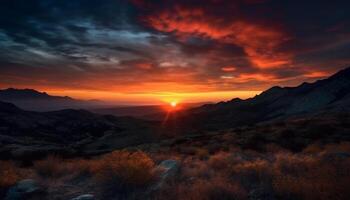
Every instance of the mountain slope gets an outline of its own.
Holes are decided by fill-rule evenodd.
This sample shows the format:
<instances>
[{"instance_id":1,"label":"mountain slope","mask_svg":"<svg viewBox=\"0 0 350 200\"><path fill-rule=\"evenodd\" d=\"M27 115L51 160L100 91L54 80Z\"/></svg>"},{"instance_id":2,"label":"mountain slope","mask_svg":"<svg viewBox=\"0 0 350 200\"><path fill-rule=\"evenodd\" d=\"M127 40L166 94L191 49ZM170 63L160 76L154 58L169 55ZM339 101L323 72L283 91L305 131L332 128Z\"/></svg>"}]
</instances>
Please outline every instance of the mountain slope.
<instances>
[{"instance_id":1,"label":"mountain slope","mask_svg":"<svg viewBox=\"0 0 350 200\"><path fill-rule=\"evenodd\" d=\"M40 92L32 89L21 89L7 88L9 89L0 90L0 101L12 103L21 108L26 110L39 111L48 111L64 109L71 108L87 108L97 106L102 104L102 102L96 100L86 101L74 99L70 97L52 96L44 92Z\"/></svg>"},{"instance_id":2,"label":"mountain slope","mask_svg":"<svg viewBox=\"0 0 350 200\"><path fill-rule=\"evenodd\" d=\"M152 141L154 138L152 124L145 121L127 117L117 117L105 115L99 115L83 110L65 110L49 112L42 112L25 111L9 103L0 102L0 155L2 158L9 157L23 157L28 156L33 157L50 153L82 154L82 155L106 151L126 147L131 145L140 144Z\"/></svg>"},{"instance_id":3,"label":"mountain slope","mask_svg":"<svg viewBox=\"0 0 350 200\"><path fill-rule=\"evenodd\" d=\"M297 115L304 115L315 114L321 112L327 112L350 111L350 68L347 68L326 79L317 81L314 83L304 83L296 87L273 87L254 97L246 100L234 99L230 101L216 104L206 105L186 111L180 114L180 124L186 127L197 127L209 129L217 129L234 127L242 125L246 125L269 120L289 117Z\"/></svg>"}]
</instances>

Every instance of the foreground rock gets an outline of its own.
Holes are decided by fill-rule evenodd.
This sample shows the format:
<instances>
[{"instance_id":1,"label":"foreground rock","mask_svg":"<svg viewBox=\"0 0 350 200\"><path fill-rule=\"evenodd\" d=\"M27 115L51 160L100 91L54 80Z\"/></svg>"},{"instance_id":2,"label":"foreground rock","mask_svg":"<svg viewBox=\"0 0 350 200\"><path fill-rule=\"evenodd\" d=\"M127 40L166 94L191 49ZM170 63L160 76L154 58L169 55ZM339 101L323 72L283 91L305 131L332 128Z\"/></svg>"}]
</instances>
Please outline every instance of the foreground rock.
<instances>
[{"instance_id":1,"label":"foreground rock","mask_svg":"<svg viewBox=\"0 0 350 200\"><path fill-rule=\"evenodd\" d=\"M180 169L180 165L178 161L174 160L163 160L158 167L159 169L160 167L163 171L162 175L161 173L161 178L164 179L174 176L179 170Z\"/></svg>"},{"instance_id":2,"label":"foreground rock","mask_svg":"<svg viewBox=\"0 0 350 200\"><path fill-rule=\"evenodd\" d=\"M174 160L164 160L158 165L157 170L161 172L160 175L160 179L158 183L151 189L153 190L157 190L161 188L167 180L173 177L179 172L180 168L180 164L178 161Z\"/></svg>"},{"instance_id":3,"label":"foreground rock","mask_svg":"<svg viewBox=\"0 0 350 200\"><path fill-rule=\"evenodd\" d=\"M81 195L70 200L95 200L95 199L94 195L90 194L83 194L85 195Z\"/></svg>"},{"instance_id":4,"label":"foreground rock","mask_svg":"<svg viewBox=\"0 0 350 200\"><path fill-rule=\"evenodd\" d=\"M31 179L26 179L19 182L14 186L10 188L6 196L5 200L22 200L31 198L38 197L38 199L42 199L43 195L44 195L45 191L35 180Z\"/></svg>"}]
</instances>

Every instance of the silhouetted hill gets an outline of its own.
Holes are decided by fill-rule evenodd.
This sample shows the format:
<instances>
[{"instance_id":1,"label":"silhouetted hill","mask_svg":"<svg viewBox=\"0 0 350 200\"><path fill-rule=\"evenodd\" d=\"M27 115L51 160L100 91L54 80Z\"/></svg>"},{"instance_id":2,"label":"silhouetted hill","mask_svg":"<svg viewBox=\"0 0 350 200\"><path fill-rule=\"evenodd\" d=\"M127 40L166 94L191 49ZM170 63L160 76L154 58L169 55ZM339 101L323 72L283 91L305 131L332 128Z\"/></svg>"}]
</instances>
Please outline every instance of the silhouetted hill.
<instances>
[{"instance_id":1,"label":"silhouetted hill","mask_svg":"<svg viewBox=\"0 0 350 200\"><path fill-rule=\"evenodd\" d=\"M79 154L85 155L108 151L146 142L152 141L153 137L152 124L148 122L128 117L116 117L108 115L99 115L83 110L71 110L73 109L49 112L43 112L25 111L9 103L0 102L0 154L2 158L11 157L25 158L27 156L32 157L45 155L48 153L57 153L70 155Z\"/></svg>"},{"instance_id":2,"label":"silhouetted hill","mask_svg":"<svg viewBox=\"0 0 350 200\"><path fill-rule=\"evenodd\" d=\"M129 116L150 120L161 120L165 118L169 111L169 105L143 105L139 106L127 106L111 107L107 107L94 109L90 109L92 112L100 114L107 114L117 116ZM182 110L183 109L187 109L196 107L209 103L207 102L200 102L198 103L181 103L177 108Z\"/></svg>"},{"instance_id":3,"label":"silhouetted hill","mask_svg":"<svg viewBox=\"0 0 350 200\"><path fill-rule=\"evenodd\" d=\"M246 100L234 99L230 101L206 105L183 112L177 117L180 127L192 127L195 129L212 129L216 130L226 128L241 126L270 120L286 118L299 115L306 116L323 112L327 113L332 112L348 112L350 109L350 68L347 68L326 79L317 81L313 83L304 83L296 87L281 87L275 86L252 98Z\"/></svg>"},{"instance_id":4,"label":"silhouetted hill","mask_svg":"<svg viewBox=\"0 0 350 200\"><path fill-rule=\"evenodd\" d=\"M96 100L91 100L87 101L74 99L70 97L66 96L63 97L59 96L52 96L44 92L40 92L32 89L23 89L7 88L9 89L0 90L0 101L12 103L21 108L26 110L39 111L50 111L71 108L86 108L95 107L103 104L103 102Z\"/></svg>"}]
</instances>

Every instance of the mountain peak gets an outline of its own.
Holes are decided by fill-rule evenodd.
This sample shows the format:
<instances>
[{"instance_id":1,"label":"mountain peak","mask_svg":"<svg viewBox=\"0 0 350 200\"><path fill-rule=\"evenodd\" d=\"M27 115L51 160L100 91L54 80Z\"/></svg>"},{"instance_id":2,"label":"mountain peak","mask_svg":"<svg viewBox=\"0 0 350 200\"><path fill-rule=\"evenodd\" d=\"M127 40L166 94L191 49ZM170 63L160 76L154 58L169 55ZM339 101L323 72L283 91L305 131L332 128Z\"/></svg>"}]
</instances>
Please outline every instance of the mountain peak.
<instances>
[{"instance_id":1,"label":"mountain peak","mask_svg":"<svg viewBox=\"0 0 350 200\"><path fill-rule=\"evenodd\" d=\"M329 78L329 79L340 78L349 78L350 80L350 67L346 67L348 68L345 68L336 73Z\"/></svg>"},{"instance_id":2,"label":"mountain peak","mask_svg":"<svg viewBox=\"0 0 350 200\"><path fill-rule=\"evenodd\" d=\"M8 102L14 104L20 108L25 110L40 111L48 111L65 109L72 108L84 108L98 105L103 103L102 102L92 101L87 101L74 99L68 96L54 96L50 95L45 92L41 92L34 89L26 89L8 88L6 89L0 90L0 101Z\"/></svg>"},{"instance_id":3,"label":"mountain peak","mask_svg":"<svg viewBox=\"0 0 350 200\"><path fill-rule=\"evenodd\" d=\"M27 89L29 88L24 89L10 88L6 88L8 89L0 90L1 97L2 96L10 98L41 98L43 97L46 98L50 96L48 94L44 92L40 92L36 90L32 89Z\"/></svg>"}]
</instances>

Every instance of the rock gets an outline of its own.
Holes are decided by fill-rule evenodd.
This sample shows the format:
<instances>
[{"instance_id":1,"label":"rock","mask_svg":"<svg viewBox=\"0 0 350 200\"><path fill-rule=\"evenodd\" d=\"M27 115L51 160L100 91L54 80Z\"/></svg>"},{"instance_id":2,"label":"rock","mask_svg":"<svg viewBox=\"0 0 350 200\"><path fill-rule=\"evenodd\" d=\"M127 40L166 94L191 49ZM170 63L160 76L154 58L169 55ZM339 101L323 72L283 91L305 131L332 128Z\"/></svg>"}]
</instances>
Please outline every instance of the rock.
<instances>
[{"instance_id":1,"label":"rock","mask_svg":"<svg viewBox=\"0 0 350 200\"><path fill-rule=\"evenodd\" d=\"M249 193L249 200L275 200L275 198L273 194L272 190L267 190L261 187L257 187L259 188L252 189Z\"/></svg>"},{"instance_id":2,"label":"rock","mask_svg":"<svg viewBox=\"0 0 350 200\"><path fill-rule=\"evenodd\" d=\"M174 160L163 160L158 167L159 168L163 170L163 172L161 174L161 178L164 179L173 176L179 171L180 165L178 161Z\"/></svg>"},{"instance_id":3,"label":"rock","mask_svg":"<svg viewBox=\"0 0 350 200\"><path fill-rule=\"evenodd\" d=\"M329 162L331 161L342 160L350 158L350 154L345 152L336 152L332 153L328 153L323 156L323 160Z\"/></svg>"},{"instance_id":4,"label":"rock","mask_svg":"<svg viewBox=\"0 0 350 200\"><path fill-rule=\"evenodd\" d=\"M95 199L94 195L90 194L83 194L85 195L81 195L70 200L94 200Z\"/></svg>"},{"instance_id":5,"label":"rock","mask_svg":"<svg viewBox=\"0 0 350 200\"><path fill-rule=\"evenodd\" d=\"M246 161L250 161L255 160L250 156L249 156L244 153L238 152L234 152L236 153L231 153L233 154L229 157L233 160L239 162Z\"/></svg>"},{"instance_id":6,"label":"rock","mask_svg":"<svg viewBox=\"0 0 350 200\"><path fill-rule=\"evenodd\" d=\"M179 170L180 169L180 165L178 161L174 160L164 160L158 165L157 170L157 171L161 171L160 175L160 179L150 190L152 191L160 189L166 181L168 179L175 176Z\"/></svg>"},{"instance_id":7,"label":"rock","mask_svg":"<svg viewBox=\"0 0 350 200\"><path fill-rule=\"evenodd\" d=\"M15 186L11 187L7 193L5 200L21 200L35 196L39 196L44 194L45 191L44 190L35 180L31 179L24 179L26 180L19 181Z\"/></svg>"}]
</instances>

